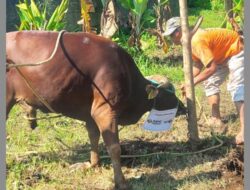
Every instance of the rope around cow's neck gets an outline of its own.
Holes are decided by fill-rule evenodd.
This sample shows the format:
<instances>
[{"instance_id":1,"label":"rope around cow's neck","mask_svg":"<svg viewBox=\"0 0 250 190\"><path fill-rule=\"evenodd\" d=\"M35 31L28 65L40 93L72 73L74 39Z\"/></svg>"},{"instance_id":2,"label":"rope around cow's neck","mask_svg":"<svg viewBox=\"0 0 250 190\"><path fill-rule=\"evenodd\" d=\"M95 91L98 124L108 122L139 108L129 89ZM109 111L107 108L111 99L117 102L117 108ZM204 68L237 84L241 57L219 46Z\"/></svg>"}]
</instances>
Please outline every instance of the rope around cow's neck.
<instances>
[{"instance_id":1,"label":"rope around cow's neck","mask_svg":"<svg viewBox=\"0 0 250 190\"><path fill-rule=\"evenodd\" d=\"M32 66L36 66L44 64L49 62L54 57L59 45L60 39L63 33L67 31L63 30L59 32L55 45L54 49L52 53L48 59L35 63L21 64L15 64L13 61L9 60L7 61L12 62L8 64L7 63L6 68L9 69L13 67L14 67L18 68L16 67Z\"/></svg>"}]
</instances>

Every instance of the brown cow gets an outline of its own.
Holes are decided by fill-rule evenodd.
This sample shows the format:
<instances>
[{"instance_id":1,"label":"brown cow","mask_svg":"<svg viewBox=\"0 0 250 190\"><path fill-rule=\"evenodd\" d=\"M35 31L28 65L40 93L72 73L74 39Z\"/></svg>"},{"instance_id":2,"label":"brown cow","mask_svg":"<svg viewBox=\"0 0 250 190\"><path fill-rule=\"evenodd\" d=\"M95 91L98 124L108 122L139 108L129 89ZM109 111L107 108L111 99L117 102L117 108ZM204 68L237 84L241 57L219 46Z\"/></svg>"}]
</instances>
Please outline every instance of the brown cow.
<instances>
[{"instance_id":1,"label":"brown cow","mask_svg":"<svg viewBox=\"0 0 250 190\"><path fill-rule=\"evenodd\" d=\"M35 92L45 99L48 104L57 112L69 117L85 121L91 145L91 157L90 155L91 166L98 165L99 161L98 148L98 141L101 134L107 147L113 165L115 186L119 189L128 189L127 185L121 170L120 157L121 151L119 143L118 130L118 124L125 125L136 123L143 114L148 111L154 106L157 109L170 109L178 106L180 112L182 104L174 94L163 89L154 87L149 81L145 79L136 66L133 60L129 54L110 40L92 34L82 33L64 33L60 41L59 47L55 55L48 63L37 66L33 66L19 67L20 73L15 68L7 68L10 63L20 64L35 63L47 59L51 54L54 48L58 34L57 32L26 31L27 32L15 32L7 33L6 37L7 69L6 75L7 89L7 115L15 103L20 102L24 102L34 109L39 109L45 112L49 112L48 108L41 102L28 86L21 74L29 82ZM154 90L158 92L157 96L153 99L148 99L147 91Z\"/></svg>"}]
</instances>

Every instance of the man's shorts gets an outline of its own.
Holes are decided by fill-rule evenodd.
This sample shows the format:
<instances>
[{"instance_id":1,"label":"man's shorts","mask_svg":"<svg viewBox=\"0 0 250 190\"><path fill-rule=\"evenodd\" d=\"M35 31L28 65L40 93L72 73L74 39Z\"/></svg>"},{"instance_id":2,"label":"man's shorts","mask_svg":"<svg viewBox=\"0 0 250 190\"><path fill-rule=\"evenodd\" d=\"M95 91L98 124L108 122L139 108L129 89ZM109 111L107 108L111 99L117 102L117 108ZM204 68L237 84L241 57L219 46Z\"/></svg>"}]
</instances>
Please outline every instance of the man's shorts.
<instances>
[{"instance_id":1,"label":"man's shorts","mask_svg":"<svg viewBox=\"0 0 250 190\"><path fill-rule=\"evenodd\" d=\"M220 86L225 80L229 72L229 80L227 88L231 95L233 101L244 101L244 53L243 51L238 54L234 56L233 56L228 60L227 64L218 65L216 72L206 80L204 82L205 92L206 96L216 95L214 94L220 93Z\"/></svg>"},{"instance_id":2,"label":"man's shorts","mask_svg":"<svg viewBox=\"0 0 250 190\"><path fill-rule=\"evenodd\" d=\"M230 59L228 62L228 66L230 71L228 84L227 88L230 93L231 93L232 99L234 101L244 101L244 53L242 50L240 53L230 58Z\"/></svg>"},{"instance_id":3,"label":"man's shorts","mask_svg":"<svg viewBox=\"0 0 250 190\"><path fill-rule=\"evenodd\" d=\"M216 72L212 75L206 80L203 83L205 89L205 93L207 97L208 96L214 95L220 93L220 86L225 80L228 75L229 71L228 67L226 63L225 63L221 65L216 66L218 67L217 68Z\"/></svg>"}]
</instances>

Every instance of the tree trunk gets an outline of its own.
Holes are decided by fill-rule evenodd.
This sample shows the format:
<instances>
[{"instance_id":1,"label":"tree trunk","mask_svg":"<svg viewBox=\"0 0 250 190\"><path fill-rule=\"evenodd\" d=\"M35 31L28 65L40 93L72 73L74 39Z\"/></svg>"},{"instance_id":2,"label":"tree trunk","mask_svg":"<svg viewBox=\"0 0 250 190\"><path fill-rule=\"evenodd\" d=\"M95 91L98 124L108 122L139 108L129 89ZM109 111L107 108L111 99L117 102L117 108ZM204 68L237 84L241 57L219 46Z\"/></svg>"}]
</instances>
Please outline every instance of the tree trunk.
<instances>
[{"instance_id":1,"label":"tree trunk","mask_svg":"<svg viewBox=\"0 0 250 190\"><path fill-rule=\"evenodd\" d=\"M107 0L103 3L105 3L101 16L100 27L100 35L105 37L107 38L111 38L115 33L118 29L118 27L116 23L116 12L114 4L115 3L111 0Z\"/></svg>"},{"instance_id":2,"label":"tree trunk","mask_svg":"<svg viewBox=\"0 0 250 190\"><path fill-rule=\"evenodd\" d=\"M189 135L188 133L189 140L194 141L198 141L199 139L197 125L196 109L195 102L194 86L193 77L192 67L191 50L191 40L188 21L187 12L187 1L185 0L179 0L180 10L181 21L182 35L183 55L184 68L185 78L186 84L185 82L186 90L187 105L188 111L188 125Z\"/></svg>"},{"instance_id":3,"label":"tree trunk","mask_svg":"<svg viewBox=\"0 0 250 190\"><path fill-rule=\"evenodd\" d=\"M225 0L225 11L226 11L229 18L233 18L233 14L232 7L233 9L233 4L232 0Z\"/></svg>"},{"instance_id":4,"label":"tree trunk","mask_svg":"<svg viewBox=\"0 0 250 190\"><path fill-rule=\"evenodd\" d=\"M233 5L233 1L231 0L224 0L225 13L226 12L227 13L227 17L229 18L233 18L233 9L232 11ZM223 28L226 28L228 22L228 18L227 20L226 18L222 25Z\"/></svg>"}]
</instances>

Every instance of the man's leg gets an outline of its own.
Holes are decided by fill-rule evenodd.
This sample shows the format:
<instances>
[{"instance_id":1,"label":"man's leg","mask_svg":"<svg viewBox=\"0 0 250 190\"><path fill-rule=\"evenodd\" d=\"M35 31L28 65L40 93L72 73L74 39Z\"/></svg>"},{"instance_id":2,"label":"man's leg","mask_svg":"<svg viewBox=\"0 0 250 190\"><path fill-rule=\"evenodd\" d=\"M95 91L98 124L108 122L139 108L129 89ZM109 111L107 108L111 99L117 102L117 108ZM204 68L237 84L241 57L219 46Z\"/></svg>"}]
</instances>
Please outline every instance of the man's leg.
<instances>
[{"instance_id":1,"label":"man's leg","mask_svg":"<svg viewBox=\"0 0 250 190\"><path fill-rule=\"evenodd\" d=\"M235 139L236 143L236 144L241 145L239 144L244 144L244 101L239 101L235 102L235 105L239 115L240 119L240 131L237 135Z\"/></svg>"},{"instance_id":2,"label":"man's leg","mask_svg":"<svg viewBox=\"0 0 250 190\"><path fill-rule=\"evenodd\" d=\"M211 114L212 118L216 119L221 120L220 111L220 94L218 93L210 96L208 96L208 100L209 104L211 107Z\"/></svg>"},{"instance_id":3,"label":"man's leg","mask_svg":"<svg viewBox=\"0 0 250 190\"><path fill-rule=\"evenodd\" d=\"M229 60L228 64L230 71L228 86L228 90L230 91L232 98L233 102L234 102L240 118L240 131L235 138L235 139L236 144L244 144L244 53L243 51L238 54L234 56Z\"/></svg>"},{"instance_id":4,"label":"man's leg","mask_svg":"<svg viewBox=\"0 0 250 190\"><path fill-rule=\"evenodd\" d=\"M219 126L223 125L222 120L221 122L220 107L220 86L224 81L229 72L228 68L226 64L221 64L223 65L218 65L218 67L215 73L205 81L204 80L205 93L208 98L208 102L211 108L211 119L209 119L208 124L210 125L214 125Z\"/></svg>"}]
</instances>

